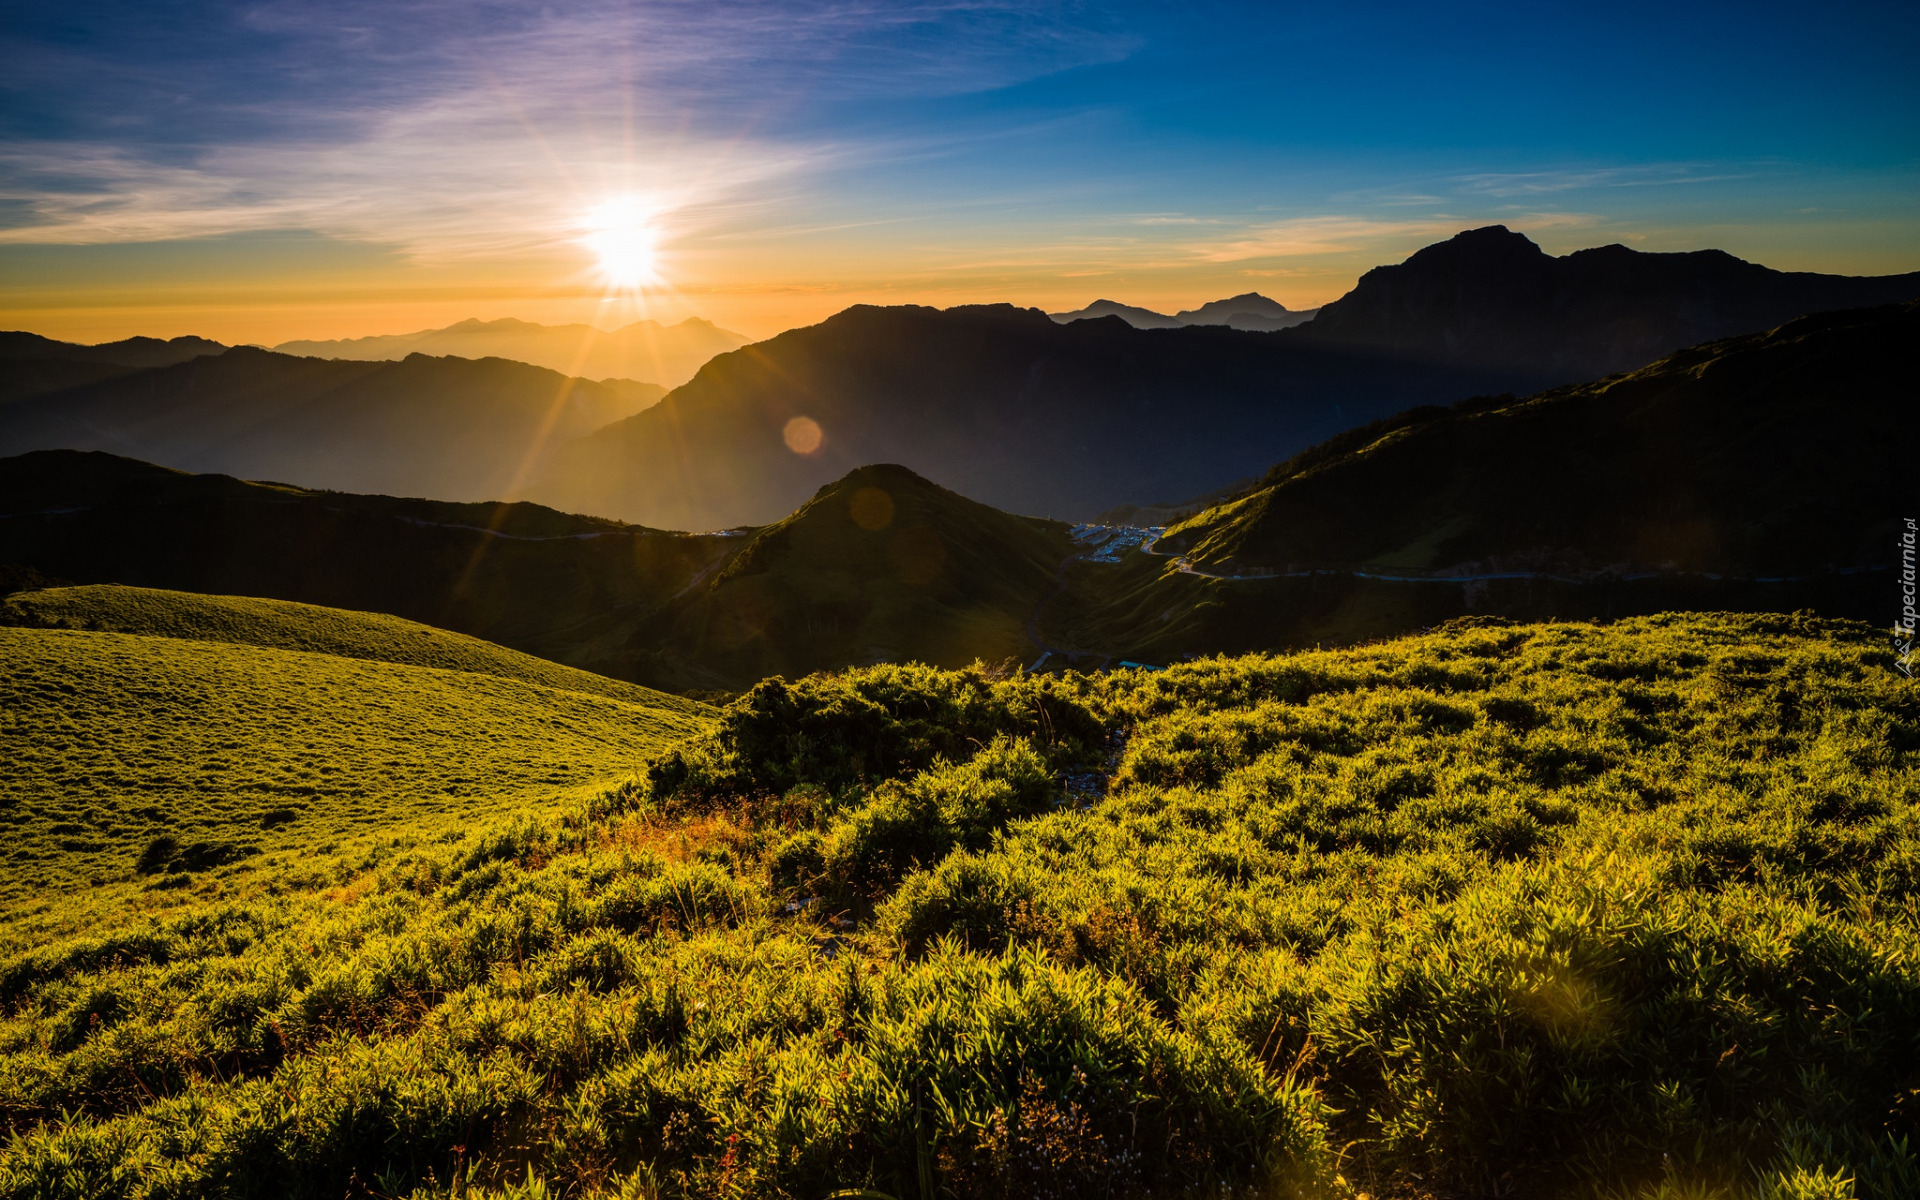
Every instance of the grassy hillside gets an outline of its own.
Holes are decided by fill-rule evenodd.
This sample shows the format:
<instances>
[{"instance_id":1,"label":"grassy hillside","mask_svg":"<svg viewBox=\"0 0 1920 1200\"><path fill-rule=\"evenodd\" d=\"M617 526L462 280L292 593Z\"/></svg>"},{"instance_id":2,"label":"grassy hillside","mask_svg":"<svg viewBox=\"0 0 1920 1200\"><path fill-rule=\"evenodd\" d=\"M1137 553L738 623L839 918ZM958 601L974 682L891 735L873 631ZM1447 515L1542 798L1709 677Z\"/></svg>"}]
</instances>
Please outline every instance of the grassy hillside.
<instances>
[{"instance_id":1,"label":"grassy hillside","mask_svg":"<svg viewBox=\"0 0 1920 1200\"><path fill-rule=\"evenodd\" d=\"M680 712L696 710L690 702L610 678L566 667L474 638L387 615L250 597L217 596L112 585L59 587L0 598L0 625L104 631L302 651L486 675Z\"/></svg>"},{"instance_id":2,"label":"grassy hillside","mask_svg":"<svg viewBox=\"0 0 1920 1200\"><path fill-rule=\"evenodd\" d=\"M238 885L233 875L269 880L348 840L430 824L437 828L551 801L557 791L628 771L668 741L704 727L709 709L632 689L643 702L478 673L210 641L57 629L0 628L0 802L10 834L0 892L12 939L62 916L43 902L77 888L103 904L187 888L203 899Z\"/></svg>"},{"instance_id":3,"label":"grassy hillside","mask_svg":"<svg viewBox=\"0 0 1920 1200\"><path fill-rule=\"evenodd\" d=\"M635 781L548 818L503 822L312 863L280 896L207 901L19 953L0 963L0 1196L531 1195L815 1197L862 1186L896 1197L1493 1196L1897 1199L1920 1193L1920 746L1917 698L1869 629L1806 618L1701 616L1517 627L1485 622L1358 650L1200 662L1153 674L1009 680L890 667L758 687L714 734L659 757Z\"/></svg>"},{"instance_id":4,"label":"grassy hillside","mask_svg":"<svg viewBox=\"0 0 1920 1200\"><path fill-rule=\"evenodd\" d=\"M1030 659L1035 652L1024 631L1036 603L1053 587L1056 568L1075 548L1064 525L1014 516L944 490L897 465L859 469L821 491L787 519L760 530L713 579L637 634L633 647L662 664L650 670L635 666L636 678L681 669L690 679L743 688L770 674L789 675L887 661L962 666L977 660Z\"/></svg>"}]
</instances>

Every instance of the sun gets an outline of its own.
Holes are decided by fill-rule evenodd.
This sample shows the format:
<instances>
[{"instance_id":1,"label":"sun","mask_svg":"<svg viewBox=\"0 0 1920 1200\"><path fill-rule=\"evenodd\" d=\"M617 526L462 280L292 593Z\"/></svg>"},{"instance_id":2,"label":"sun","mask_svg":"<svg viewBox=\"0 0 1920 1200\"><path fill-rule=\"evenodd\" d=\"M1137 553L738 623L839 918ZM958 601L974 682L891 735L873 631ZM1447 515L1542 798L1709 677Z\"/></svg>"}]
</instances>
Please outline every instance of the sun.
<instances>
[{"instance_id":1,"label":"sun","mask_svg":"<svg viewBox=\"0 0 1920 1200\"><path fill-rule=\"evenodd\" d=\"M659 232L654 223L654 212L641 201L628 197L608 201L591 210L583 223L586 232L580 241L595 254L601 272L611 287L623 290L638 290L659 282L658 261Z\"/></svg>"}]
</instances>

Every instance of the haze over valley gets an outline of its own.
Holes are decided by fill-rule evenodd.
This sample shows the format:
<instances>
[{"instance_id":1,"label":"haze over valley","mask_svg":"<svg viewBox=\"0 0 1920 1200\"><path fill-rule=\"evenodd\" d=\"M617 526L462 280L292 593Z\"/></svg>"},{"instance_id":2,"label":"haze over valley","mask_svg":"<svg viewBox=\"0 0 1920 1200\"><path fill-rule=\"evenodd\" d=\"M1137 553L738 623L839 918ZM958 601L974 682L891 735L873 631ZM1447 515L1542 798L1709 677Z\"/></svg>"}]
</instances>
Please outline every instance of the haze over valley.
<instances>
[{"instance_id":1,"label":"haze over valley","mask_svg":"<svg viewBox=\"0 0 1920 1200\"><path fill-rule=\"evenodd\" d=\"M329 340L287 341L271 348L277 352L296 356L357 360L400 360L415 354L469 358L502 358L537 365L575 377L637 380L671 388L685 382L712 356L748 343L749 339L693 317L668 326L652 321L639 321L610 331L584 325L548 326L505 318L491 321L469 319L443 328L412 333Z\"/></svg>"}]
</instances>

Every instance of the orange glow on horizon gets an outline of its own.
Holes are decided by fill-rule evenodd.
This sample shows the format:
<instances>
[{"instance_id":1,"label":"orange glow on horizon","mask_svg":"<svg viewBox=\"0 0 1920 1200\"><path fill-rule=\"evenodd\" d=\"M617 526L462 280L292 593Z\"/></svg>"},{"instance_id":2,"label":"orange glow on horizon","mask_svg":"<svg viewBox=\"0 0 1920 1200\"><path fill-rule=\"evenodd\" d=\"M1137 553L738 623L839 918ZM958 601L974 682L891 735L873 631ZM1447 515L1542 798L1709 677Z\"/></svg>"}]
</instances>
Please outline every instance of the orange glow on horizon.
<instances>
[{"instance_id":1,"label":"orange glow on horizon","mask_svg":"<svg viewBox=\"0 0 1920 1200\"><path fill-rule=\"evenodd\" d=\"M96 252L70 251L85 271L58 268L59 258L0 257L0 326L88 344L130 337L196 335L235 345L408 333L475 320L511 318L548 325L584 324L611 331L644 319L670 325L695 316L754 340L821 321L853 305L1009 303L1053 312L1078 309L1101 297L1169 313L1254 290L1297 310L1336 300L1373 266L1400 261L1434 235L1417 231L1335 252L1232 264L1198 260L1168 248L1141 247L1138 259L1074 263L1066 250L995 255L873 239L864 230L811 238L725 238L703 229L700 215L629 192L562 212L554 238L536 253L433 259L391 255L344 259L335 243L183 273L174 259L150 262L133 253L108 267ZM1613 229L1553 229L1535 239L1555 255L1618 239L1644 250L1687 250L1711 243L1777 269L1870 275L1910 269L1917 260L1863 243L1810 250L1792 243L1789 230L1750 230L1740 239L1673 230L1643 238Z\"/></svg>"}]
</instances>

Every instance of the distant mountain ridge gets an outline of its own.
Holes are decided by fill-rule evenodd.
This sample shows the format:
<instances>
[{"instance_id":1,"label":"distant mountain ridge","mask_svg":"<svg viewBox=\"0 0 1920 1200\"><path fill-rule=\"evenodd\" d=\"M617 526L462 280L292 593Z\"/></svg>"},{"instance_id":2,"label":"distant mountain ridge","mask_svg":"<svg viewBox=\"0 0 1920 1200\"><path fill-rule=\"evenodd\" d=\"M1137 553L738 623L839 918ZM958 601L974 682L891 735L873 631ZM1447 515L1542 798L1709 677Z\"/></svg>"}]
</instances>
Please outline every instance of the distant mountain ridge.
<instances>
[{"instance_id":1,"label":"distant mountain ridge","mask_svg":"<svg viewBox=\"0 0 1920 1200\"><path fill-rule=\"evenodd\" d=\"M0 404L46 392L92 383L140 370L177 364L204 355L224 353L229 347L204 338L185 336L165 340L143 336L92 345L66 342L23 331L0 332Z\"/></svg>"},{"instance_id":2,"label":"distant mountain ridge","mask_svg":"<svg viewBox=\"0 0 1920 1200\"><path fill-rule=\"evenodd\" d=\"M1907 450L1888 430L1903 427L1913 347L1920 342L1920 301L1903 305L1815 314L1764 332L1688 348L1635 372L1522 397L1496 396L1412 411L1342 434L1273 467L1258 485L1172 526L1147 553L1073 569L1044 626L1052 640L1095 663L1113 656L1163 664L1185 655L1347 644L1468 619L1614 618L1682 610L1799 612L1885 623L1896 594Z\"/></svg>"},{"instance_id":3,"label":"distant mountain ridge","mask_svg":"<svg viewBox=\"0 0 1920 1200\"><path fill-rule=\"evenodd\" d=\"M398 360L415 353L472 358L498 357L540 366L572 376L595 379L616 378L647 381L671 388L684 382L714 355L748 344L748 338L694 317L666 326L646 319L609 332L581 324L550 326L508 318L489 321L471 319L443 328L402 334L331 340L296 340L271 347L279 353L313 357L358 360Z\"/></svg>"},{"instance_id":4,"label":"distant mountain ridge","mask_svg":"<svg viewBox=\"0 0 1920 1200\"><path fill-rule=\"evenodd\" d=\"M1269 332L1302 324L1312 319L1317 310L1290 310L1278 302L1257 293L1246 293L1235 297L1210 302L1192 310L1185 310L1173 316L1107 299L1098 300L1080 310L1049 314L1059 324L1116 315L1137 329L1162 329L1192 326L1224 326L1244 331Z\"/></svg>"},{"instance_id":5,"label":"distant mountain ridge","mask_svg":"<svg viewBox=\"0 0 1920 1200\"><path fill-rule=\"evenodd\" d=\"M1183 327L1186 323L1174 317L1141 307L1129 305L1109 299L1100 299L1079 310L1050 314L1054 321L1064 324L1076 321L1116 316L1137 329L1166 329Z\"/></svg>"},{"instance_id":6,"label":"distant mountain ridge","mask_svg":"<svg viewBox=\"0 0 1920 1200\"><path fill-rule=\"evenodd\" d=\"M1143 330L1110 318L1065 321L1010 306L850 308L821 323L718 355L656 406L641 385L586 384L512 361L411 358L396 362L299 359L248 349L147 370L49 357L0 361L0 452L64 446L96 448L194 469L354 490L471 499L526 499L664 528L717 529L778 521L847 470L894 461L940 485L1007 511L1080 521L1117 508L1207 495L1339 433L1415 406L1507 392L1521 394L1640 366L1691 342L1755 332L1824 308L1920 296L1920 273L1867 279L1777 272L1715 252L1646 255L1615 246L1553 258L1512 230L1489 226L1425 248L1398 266L1378 268L1304 326L1261 334L1202 324ZM1277 304L1251 293L1180 314L1210 320L1229 308Z\"/></svg>"},{"instance_id":7,"label":"distant mountain ridge","mask_svg":"<svg viewBox=\"0 0 1920 1200\"><path fill-rule=\"evenodd\" d=\"M92 345L66 342L26 332L0 332L0 360L5 362L33 358L58 358L70 361L98 363L137 369L167 366L204 355L222 353L230 347L215 341L193 336L162 339L141 336Z\"/></svg>"},{"instance_id":8,"label":"distant mountain ridge","mask_svg":"<svg viewBox=\"0 0 1920 1200\"><path fill-rule=\"evenodd\" d=\"M653 687L738 689L758 679L883 661L996 662L1038 651L1081 665L1351 641L1406 632L1460 617L1606 617L1678 610L1799 611L1880 621L1898 561L1905 446L1886 431L1902 427L1912 346L1920 342L1920 302L1800 317L1774 330L1687 348L1635 372L1518 398L1498 395L1407 411L1327 440L1274 467L1253 487L1174 526L1150 548L1124 549L1094 562L1063 523L1009 514L896 465L863 465L818 488L778 522L711 535L670 533L531 504L454 504L332 492L178 472L103 454L51 451L0 460L0 564L29 587L39 577L265 597L395 614ZM1076 336L1275 342L1214 329L1147 335L1097 321ZM1009 310L976 317L1066 333L1039 313ZM880 341L897 345L892 321L928 317L877 309Z\"/></svg>"},{"instance_id":9,"label":"distant mountain ridge","mask_svg":"<svg viewBox=\"0 0 1920 1200\"><path fill-rule=\"evenodd\" d=\"M1374 268L1346 295L1324 306L1296 336L1327 344L1462 366L1497 366L1533 375L1541 385L1576 382L1641 366L1680 347L1760 331L1817 311L1896 303L1920 297L1920 272L1875 278L1776 271L1717 250L1647 254L1616 244L1551 257L1524 235L1497 225L1467 231L1417 252L1401 264Z\"/></svg>"},{"instance_id":10,"label":"distant mountain ridge","mask_svg":"<svg viewBox=\"0 0 1920 1200\"><path fill-rule=\"evenodd\" d=\"M1188 325L1223 325L1240 330L1262 332L1288 328L1311 321L1319 309L1290 310L1278 302L1257 293L1245 293L1240 295L1207 303L1194 310L1186 310L1176 314L1176 319Z\"/></svg>"},{"instance_id":11,"label":"distant mountain ridge","mask_svg":"<svg viewBox=\"0 0 1920 1200\"><path fill-rule=\"evenodd\" d=\"M633 414L659 399L664 389L630 381L590 382L519 362L411 356L399 362L305 359L244 347L144 371L95 378L0 405L0 454L58 448L106 451L190 470L279 479L344 490L476 501L504 498L536 470L542 455L552 446Z\"/></svg>"}]
</instances>

